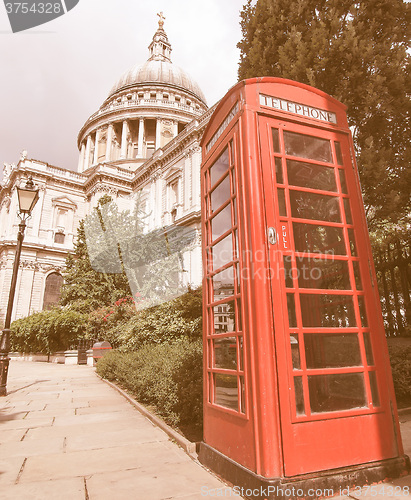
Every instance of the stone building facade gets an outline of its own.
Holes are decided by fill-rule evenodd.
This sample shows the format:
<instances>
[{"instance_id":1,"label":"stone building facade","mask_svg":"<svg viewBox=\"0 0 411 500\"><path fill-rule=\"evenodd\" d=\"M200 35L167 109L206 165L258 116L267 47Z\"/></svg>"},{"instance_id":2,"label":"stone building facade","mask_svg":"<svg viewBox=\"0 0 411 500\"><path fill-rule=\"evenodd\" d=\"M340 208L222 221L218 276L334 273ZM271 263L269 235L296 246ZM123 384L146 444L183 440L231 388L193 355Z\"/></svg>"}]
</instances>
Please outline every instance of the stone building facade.
<instances>
[{"instance_id":1,"label":"stone building facade","mask_svg":"<svg viewBox=\"0 0 411 500\"><path fill-rule=\"evenodd\" d=\"M78 135L79 160L77 172L61 168L30 158L23 152L17 164L4 164L3 181L0 192L0 320L5 317L18 231L18 203L16 186L23 185L30 174L40 191L40 197L28 222L23 245L12 320L47 308L58 300L67 253L72 252L79 223L93 208L104 194L109 194L121 210L129 209L138 197L147 215L147 231L178 225L197 232L194 243L184 252L181 279L185 284L199 285L202 279L200 233L200 174L201 156L200 141L211 114L202 91L186 72L171 62L171 47L160 16L159 26L149 46L149 58L144 64L133 68L120 77L99 109L85 122Z\"/></svg>"}]
</instances>

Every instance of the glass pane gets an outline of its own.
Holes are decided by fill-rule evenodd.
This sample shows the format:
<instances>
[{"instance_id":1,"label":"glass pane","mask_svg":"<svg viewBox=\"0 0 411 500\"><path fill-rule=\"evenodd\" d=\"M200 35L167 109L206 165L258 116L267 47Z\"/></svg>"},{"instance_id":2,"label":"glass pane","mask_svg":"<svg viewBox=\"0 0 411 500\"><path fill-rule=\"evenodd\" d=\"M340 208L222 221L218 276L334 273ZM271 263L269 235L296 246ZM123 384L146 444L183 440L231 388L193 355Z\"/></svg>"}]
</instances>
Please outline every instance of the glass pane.
<instances>
[{"instance_id":1,"label":"glass pane","mask_svg":"<svg viewBox=\"0 0 411 500\"><path fill-rule=\"evenodd\" d=\"M296 327L297 325L296 317L295 302L294 294L287 294L287 303L289 322L289 326L292 327Z\"/></svg>"},{"instance_id":2,"label":"glass pane","mask_svg":"<svg viewBox=\"0 0 411 500\"><path fill-rule=\"evenodd\" d=\"M237 370L237 356L236 341L236 337L225 337L220 339L216 339L213 341L214 347L214 364L215 368L228 369Z\"/></svg>"},{"instance_id":3,"label":"glass pane","mask_svg":"<svg viewBox=\"0 0 411 500\"><path fill-rule=\"evenodd\" d=\"M230 375L214 374L214 378L215 396L214 402L219 405L228 408L238 411L238 394L237 377Z\"/></svg>"},{"instance_id":4,"label":"glass pane","mask_svg":"<svg viewBox=\"0 0 411 500\"><path fill-rule=\"evenodd\" d=\"M299 415L305 415L304 400L303 390L302 377L294 377L294 388L295 392L296 410L296 414Z\"/></svg>"},{"instance_id":5,"label":"glass pane","mask_svg":"<svg viewBox=\"0 0 411 500\"><path fill-rule=\"evenodd\" d=\"M244 369L244 363L243 344L243 339L242 337L238 337L239 358L240 366L240 370L243 371Z\"/></svg>"},{"instance_id":6,"label":"glass pane","mask_svg":"<svg viewBox=\"0 0 411 500\"><path fill-rule=\"evenodd\" d=\"M372 397L372 402L374 407L380 406L380 401L378 391L377 381L376 374L373 370L372 372L369 372L370 382L371 391Z\"/></svg>"},{"instance_id":7,"label":"glass pane","mask_svg":"<svg viewBox=\"0 0 411 500\"><path fill-rule=\"evenodd\" d=\"M364 377L362 373L353 373L351 374L333 374L308 376L308 380L311 411L314 413L334 411L341 411L356 408L367 407L364 382Z\"/></svg>"},{"instance_id":8,"label":"glass pane","mask_svg":"<svg viewBox=\"0 0 411 500\"><path fill-rule=\"evenodd\" d=\"M245 413L246 411L246 407L245 390L244 377L240 377L240 409L241 413Z\"/></svg>"},{"instance_id":9,"label":"glass pane","mask_svg":"<svg viewBox=\"0 0 411 500\"><path fill-rule=\"evenodd\" d=\"M228 147L223 152L211 167L210 170L211 186L213 186L217 181L223 174L223 173L227 171L229 166L229 160Z\"/></svg>"},{"instance_id":10,"label":"glass pane","mask_svg":"<svg viewBox=\"0 0 411 500\"><path fill-rule=\"evenodd\" d=\"M335 177L335 169L331 167L327 167L288 159L286 163L287 167L288 183L291 185L309 188L337 192L337 187Z\"/></svg>"},{"instance_id":11,"label":"glass pane","mask_svg":"<svg viewBox=\"0 0 411 500\"><path fill-rule=\"evenodd\" d=\"M282 162L281 158L277 157L275 159L275 165L276 179L277 183L282 184L284 183L283 178Z\"/></svg>"},{"instance_id":12,"label":"glass pane","mask_svg":"<svg viewBox=\"0 0 411 500\"><path fill-rule=\"evenodd\" d=\"M299 223L293 222L295 249L298 252L321 253L340 255L345 255L346 253L343 232L342 228L309 224Z\"/></svg>"},{"instance_id":13,"label":"glass pane","mask_svg":"<svg viewBox=\"0 0 411 500\"><path fill-rule=\"evenodd\" d=\"M290 335L291 352L292 356L292 363L293 369L301 369L300 358L299 346L298 335L294 334L295 335Z\"/></svg>"},{"instance_id":14,"label":"glass pane","mask_svg":"<svg viewBox=\"0 0 411 500\"><path fill-rule=\"evenodd\" d=\"M237 299L237 316L238 322L237 329L238 331L242 331L242 320L241 303L241 299Z\"/></svg>"},{"instance_id":15,"label":"glass pane","mask_svg":"<svg viewBox=\"0 0 411 500\"><path fill-rule=\"evenodd\" d=\"M340 169L339 168L340 182L341 186L341 190L343 194L348 194L346 181L345 174L344 170Z\"/></svg>"},{"instance_id":16,"label":"glass pane","mask_svg":"<svg viewBox=\"0 0 411 500\"><path fill-rule=\"evenodd\" d=\"M218 273L212 278L214 294L214 301L220 300L227 296L233 295L234 291L234 273L233 268L231 265L230 267Z\"/></svg>"},{"instance_id":17,"label":"glass pane","mask_svg":"<svg viewBox=\"0 0 411 500\"><path fill-rule=\"evenodd\" d=\"M284 268L285 282L285 286L288 288L293 288L292 272L291 261L291 256L284 256L283 259Z\"/></svg>"},{"instance_id":18,"label":"glass pane","mask_svg":"<svg viewBox=\"0 0 411 500\"><path fill-rule=\"evenodd\" d=\"M365 332L363 333L364 339L364 343L365 347L367 364L370 366L374 366L374 361L371 343L370 334L369 332Z\"/></svg>"},{"instance_id":19,"label":"glass pane","mask_svg":"<svg viewBox=\"0 0 411 500\"><path fill-rule=\"evenodd\" d=\"M335 140L334 146L335 144L336 157L338 166L339 165L343 165L343 162L341 149L340 142L336 141Z\"/></svg>"},{"instance_id":20,"label":"glass pane","mask_svg":"<svg viewBox=\"0 0 411 500\"><path fill-rule=\"evenodd\" d=\"M237 225L237 205L235 197L232 201L233 209L233 219L234 225Z\"/></svg>"},{"instance_id":21,"label":"glass pane","mask_svg":"<svg viewBox=\"0 0 411 500\"><path fill-rule=\"evenodd\" d=\"M230 140L230 144L229 142L230 148L230 164L233 165L234 163L234 149L233 140Z\"/></svg>"},{"instance_id":22,"label":"glass pane","mask_svg":"<svg viewBox=\"0 0 411 500\"><path fill-rule=\"evenodd\" d=\"M273 147L273 149L275 153L279 153L281 152L280 149L279 137L279 133L278 129L272 128Z\"/></svg>"},{"instance_id":23,"label":"glass pane","mask_svg":"<svg viewBox=\"0 0 411 500\"><path fill-rule=\"evenodd\" d=\"M344 208L346 217L346 220L347 224L352 224L352 218L350 206L349 200L348 198L344 198L343 200L344 204Z\"/></svg>"},{"instance_id":24,"label":"glass pane","mask_svg":"<svg viewBox=\"0 0 411 500\"><path fill-rule=\"evenodd\" d=\"M230 186L229 177L227 176L216 188L211 194L210 199L211 197L211 209L213 212L226 202L230 197Z\"/></svg>"},{"instance_id":25,"label":"glass pane","mask_svg":"<svg viewBox=\"0 0 411 500\"><path fill-rule=\"evenodd\" d=\"M356 243L355 244L354 230L351 228L348 229L348 234L350 246L351 254L353 256L357 256Z\"/></svg>"},{"instance_id":26,"label":"glass pane","mask_svg":"<svg viewBox=\"0 0 411 500\"><path fill-rule=\"evenodd\" d=\"M235 317L234 300L226 303L214 306L212 311L214 319L214 330L216 334L236 331Z\"/></svg>"},{"instance_id":27,"label":"glass pane","mask_svg":"<svg viewBox=\"0 0 411 500\"><path fill-rule=\"evenodd\" d=\"M355 366L362 366L358 337L358 333L332 334L328 333L322 334L311 333L304 335L304 340L307 368L314 369Z\"/></svg>"},{"instance_id":28,"label":"glass pane","mask_svg":"<svg viewBox=\"0 0 411 500\"><path fill-rule=\"evenodd\" d=\"M360 271L359 262L357 261L353 261L353 267L355 280L356 288L357 290L361 290L363 289L362 284Z\"/></svg>"},{"instance_id":29,"label":"glass pane","mask_svg":"<svg viewBox=\"0 0 411 500\"><path fill-rule=\"evenodd\" d=\"M299 288L328 289L337 289L346 290L351 289L348 271L348 262L330 259L323 259L313 258L315 259L308 258L296 257Z\"/></svg>"},{"instance_id":30,"label":"glass pane","mask_svg":"<svg viewBox=\"0 0 411 500\"><path fill-rule=\"evenodd\" d=\"M218 238L227 231L231 228L231 206L230 204L226 207L218 214L211 220L211 224L212 238L213 241Z\"/></svg>"},{"instance_id":31,"label":"glass pane","mask_svg":"<svg viewBox=\"0 0 411 500\"><path fill-rule=\"evenodd\" d=\"M322 220L332 222L341 222L341 218L338 198L336 197L312 193L290 190L291 213L293 217L317 220Z\"/></svg>"},{"instance_id":32,"label":"glass pane","mask_svg":"<svg viewBox=\"0 0 411 500\"><path fill-rule=\"evenodd\" d=\"M285 150L287 155L298 156L304 158L332 163L331 145L329 140L307 135L300 134L294 132L284 131Z\"/></svg>"},{"instance_id":33,"label":"glass pane","mask_svg":"<svg viewBox=\"0 0 411 500\"><path fill-rule=\"evenodd\" d=\"M359 296L358 298L360 314L361 319L361 323L363 327L368 327L368 321L367 317L365 304L365 300L363 296Z\"/></svg>"},{"instance_id":34,"label":"glass pane","mask_svg":"<svg viewBox=\"0 0 411 500\"><path fill-rule=\"evenodd\" d=\"M236 180L235 171L234 169L231 169L231 175L232 183L231 190L234 195L235 195L236 191L236 185L235 178Z\"/></svg>"},{"instance_id":35,"label":"glass pane","mask_svg":"<svg viewBox=\"0 0 411 500\"><path fill-rule=\"evenodd\" d=\"M208 348L207 357L207 364L208 368L212 368L212 343L209 339L209 341L207 341L207 350Z\"/></svg>"},{"instance_id":36,"label":"glass pane","mask_svg":"<svg viewBox=\"0 0 411 500\"><path fill-rule=\"evenodd\" d=\"M239 288L240 281L241 277L239 261L235 263L236 274L236 278L237 288Z\"/></svg>"},{"instance_id":37,"label":"glass pane","mask_svg":"<svg viewBox=\"0 0 411 500\"><path fill-rule=\"evenodd\" d=\"M355 327L356 323L352 296L342 295L306 294L300 294L302 321L304 327Z\"/></svg>"},{"instance_id":38,"label":"glass pane","mask_svg":"<svg viewBox=\"0 0 411 500\"><path fill-rule=\"evenodd\" d=\"M284 189L277 189L278 199L279 211L279 215L282 216L286 216L287 214L286 209L285 194Z\"/></svg>"},{"instance_id":39,"label":"glass pane","mask_svg":"<svg viewBox=\"0 0 411 500\"><path fill-rule=\"evenodd\" d=\"M231 233L218 243L214 245L212 249L213 261L213 269L215 270L221 267L229 262L233 260L233 252L232 233Z\"/></svg>"},{"instance_id":40,"label":"glass pane","mask_svg":"<svg viewBox=\"0 0 411 500\"><path fill-rule=\"evenodd\" d=\"M236 229L234 232L235 241L236 251L236 258L238 258L239 252L239 247L238 236L238 232Z\"/></svg>"}]
</instances>

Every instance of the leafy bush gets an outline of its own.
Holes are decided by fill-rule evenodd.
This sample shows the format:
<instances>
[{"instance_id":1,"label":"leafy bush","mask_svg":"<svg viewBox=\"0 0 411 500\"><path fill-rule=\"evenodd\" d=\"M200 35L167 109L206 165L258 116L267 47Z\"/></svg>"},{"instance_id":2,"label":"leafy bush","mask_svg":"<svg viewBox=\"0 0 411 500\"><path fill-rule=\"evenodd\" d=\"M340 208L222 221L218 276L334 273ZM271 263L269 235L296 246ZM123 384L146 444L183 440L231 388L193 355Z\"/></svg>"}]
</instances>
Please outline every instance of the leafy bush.
<instances>
[{"instance_id":1,"label":"leafy bush","mask_svg":"<svg viewBox=\"0 0 411 500\"><path fill-rule=\"evenodd\" d=\"M201 289L190 290L183 295L171 301L149 308L137 311L131 302L125 299L119 300L112 306L95 311L89 315L88 338L99 338L109 341L113 347L118 348L125 352L138 350L142 346L146 344L172 342L181 338L197 339L202 337L202 294Z\"/></svg>"},{"instance_id":2,"label":"leafy bush","mask_svg":"<svg viewBox=\"0 0 411 500\"><path fill-rule=\"evenodd\" d=\"M202 424L202 344L200 340L190 341L184 337L172 343L167 343L142 346L137 352L127 353L111 351L97 363L97 373L101 376L117 383L134 396L143 404L153 406L158 414L166 420L170 425L182 427L189 426L193 429L201 430Z\"/></svg>"},{"instance_id":3,"label":"leafy bush","mask_svg":"<svg viewBox=\"0 0 411 500\"><path fill-rule=\"evenodd\" d=\"M395 344L389 345L389 348L391 365L396 396L398 405L403 407L407 406L411 406L411 345Z\"/></svg>"},{"instance_id":4,"label":"leafy bush","mask_svg":"<svg viewBox=\"0 0 411 500\"><path fill-rule=\"evenodd\" d=\"M40 312L27 317L14 321L11 326L11 351L27 352L35 352L47 354L57 351L65 350L72 346L77 347L77 340L83 337L86 330L87 319L87 315L68 309L53 308L53 309Z\"/></svg>"}]
</instances>

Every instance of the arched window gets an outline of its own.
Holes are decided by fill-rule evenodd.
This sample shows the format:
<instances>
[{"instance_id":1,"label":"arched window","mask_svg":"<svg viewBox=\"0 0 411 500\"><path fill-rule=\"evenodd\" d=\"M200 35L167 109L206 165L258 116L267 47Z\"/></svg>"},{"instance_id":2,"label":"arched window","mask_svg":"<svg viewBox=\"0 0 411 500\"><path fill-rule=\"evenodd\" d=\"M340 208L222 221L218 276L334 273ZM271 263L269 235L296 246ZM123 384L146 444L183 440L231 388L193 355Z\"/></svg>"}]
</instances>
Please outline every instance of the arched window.
<instances>
[{"instance_id":1,"label":"arched window","mask_svg":"<svg viewBox=\"0 0 411 500\"><path fill-rule=\"evenodd\" d=\"M43 305L43 310L49 309L53 306L58 303L61 295L61 288L63 284L64 280L62 276L58 272L53 272L47 276L46 280Z\"/></svg>"}]
</instances>

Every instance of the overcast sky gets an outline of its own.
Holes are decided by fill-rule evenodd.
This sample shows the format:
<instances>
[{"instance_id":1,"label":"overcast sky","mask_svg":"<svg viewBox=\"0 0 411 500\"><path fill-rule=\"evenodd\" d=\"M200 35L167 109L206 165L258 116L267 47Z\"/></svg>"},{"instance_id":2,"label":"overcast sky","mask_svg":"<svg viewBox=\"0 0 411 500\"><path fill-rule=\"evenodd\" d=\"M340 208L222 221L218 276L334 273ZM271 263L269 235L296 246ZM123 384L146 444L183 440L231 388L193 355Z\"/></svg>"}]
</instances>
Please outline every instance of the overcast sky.
<instances>
[{"instance_id":1,"label":"overcast sky","mask_svg":"<svg viewBox=\"0 0 411 500\"><path fill-rule=\"evenodd\" d=\"M148 58L148 46L158 26L158 12L163 11L166 18L164 27L172 47L172 62L180 66L194 78L202 89L210 106L223 96L230 87L236 83L239 54L236 44L241 38L239 14L246 0L81 0L78 5L62 17L43 25L24 32L12 34L4 4L0 3L0 176L1 179L3 162L17 163L22 150L28 150L28 157L73 170L77 170L78 154L76 143L77 134L86 119L97 110L120 75L136 64L143 64Z\"/></svg>"}]
</instances>

